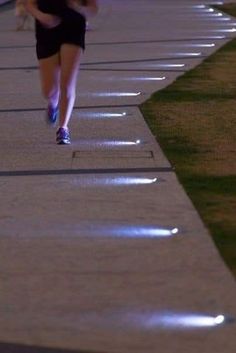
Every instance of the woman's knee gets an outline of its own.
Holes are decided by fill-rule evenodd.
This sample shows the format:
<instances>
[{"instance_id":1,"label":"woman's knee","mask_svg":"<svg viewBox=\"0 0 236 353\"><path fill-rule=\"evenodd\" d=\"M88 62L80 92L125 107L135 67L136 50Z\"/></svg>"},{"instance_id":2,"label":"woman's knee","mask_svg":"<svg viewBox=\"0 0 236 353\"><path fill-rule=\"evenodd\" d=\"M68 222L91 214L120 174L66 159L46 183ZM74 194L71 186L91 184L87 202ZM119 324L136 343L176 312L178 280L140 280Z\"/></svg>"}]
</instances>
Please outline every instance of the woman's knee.
<instances>
[{"instance_id":1,"label":"woman's knee","mask_svg":"<svg viewBox=\"0 0 236 353\"><path fill-rule=\"evenodd\" d=\"M54 98L54 99L58 97L59 95L59 87L58 87L54 85L50 85L43 83L42 86L42 93L45 99L50 99Z\"/></svg>"},{"instance_id":2,"label":"woman's knee","mask_svg":"<svg viewBox=\"0 0 236 353\"><path fill-rule=\"evenodd\" d=\"M76 92L75 87L72 87L62 86L60 92L61 98L71 99L75 98L76 94Z\"/></svg>"},{"instance_id":3,"label":"woman's knee","mask_svg":"<svg viewBox=\"0 0 236 353\"><path fill-rule=\"evenodd\" d=\"M62 95L69 98L75 96L76 92L76 81L75 77L72 79L68 80L62 77L60 85L60 91L61 95Z\"/></svg>"}]
</instances>

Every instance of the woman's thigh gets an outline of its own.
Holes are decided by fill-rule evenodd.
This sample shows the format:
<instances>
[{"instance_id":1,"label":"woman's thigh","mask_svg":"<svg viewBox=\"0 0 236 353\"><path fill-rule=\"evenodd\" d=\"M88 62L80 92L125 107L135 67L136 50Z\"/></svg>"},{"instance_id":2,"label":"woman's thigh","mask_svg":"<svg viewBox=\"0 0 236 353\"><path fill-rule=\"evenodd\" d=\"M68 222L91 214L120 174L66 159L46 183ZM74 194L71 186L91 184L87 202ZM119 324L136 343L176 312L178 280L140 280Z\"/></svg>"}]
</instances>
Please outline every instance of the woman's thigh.
<instances>
[{"instance_id":1,"label":"woman's thigh","mask_svg":"<svg viewBox=\"0 0 236 353\"><path fill-rule=\"evenodd\" d=\"M61 76L61 89L65 89L69 90L75 88L77 76L79 71L80 62L82 50L79 46L72 44L71 44L66 43L61 46L60 54Z\"/></svg>"}]
</instances>

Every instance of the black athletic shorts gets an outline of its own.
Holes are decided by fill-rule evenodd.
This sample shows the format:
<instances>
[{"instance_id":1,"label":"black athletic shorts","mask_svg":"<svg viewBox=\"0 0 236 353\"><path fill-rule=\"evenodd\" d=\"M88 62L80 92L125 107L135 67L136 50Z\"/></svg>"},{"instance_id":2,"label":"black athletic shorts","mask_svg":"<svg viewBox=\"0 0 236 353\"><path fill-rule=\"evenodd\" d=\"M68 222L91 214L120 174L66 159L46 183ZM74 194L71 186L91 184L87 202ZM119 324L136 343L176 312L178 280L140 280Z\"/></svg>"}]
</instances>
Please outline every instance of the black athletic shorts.
<instances>
[{"instance_id":1,"label":"black athletic shorts","mask_svg":"<svg viewBox=\"0 0 236 353\"><path fill-rule=\"evenodd\" d=\"M55 54L59 51L62 44L73 44L81 47L84 51L85 47L85 40L86 24L86 20L84 16L77 12L73 10L68 8L63 12L62 21L59 25L51 29L46 28L42 26L43 25L36 20L36 50L37 58L41 59L49 57Z\"/></svg>"}]
</instances>

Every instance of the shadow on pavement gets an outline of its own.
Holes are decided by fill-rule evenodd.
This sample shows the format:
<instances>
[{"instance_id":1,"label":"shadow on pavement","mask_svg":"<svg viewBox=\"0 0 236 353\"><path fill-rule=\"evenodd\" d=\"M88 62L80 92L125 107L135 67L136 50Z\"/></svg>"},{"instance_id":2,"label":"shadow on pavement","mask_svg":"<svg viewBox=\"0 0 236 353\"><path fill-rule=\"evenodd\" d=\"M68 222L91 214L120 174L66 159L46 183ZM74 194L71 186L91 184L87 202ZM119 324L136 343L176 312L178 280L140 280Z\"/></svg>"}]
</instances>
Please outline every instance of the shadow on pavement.
<instances>
[{"instance_id":1,"label":"shadow on pavement","mask_svg":"<svg viewBox=\"0 0 236 353\"><path fill-rule=\"evenodd\" d=\"M19 344L5 343L0 342L0 352L3 353L108 353L108 352L80 350L71 350L63 349L51 348L35 346L31 346Z\"/></svg>"}]
</instances>

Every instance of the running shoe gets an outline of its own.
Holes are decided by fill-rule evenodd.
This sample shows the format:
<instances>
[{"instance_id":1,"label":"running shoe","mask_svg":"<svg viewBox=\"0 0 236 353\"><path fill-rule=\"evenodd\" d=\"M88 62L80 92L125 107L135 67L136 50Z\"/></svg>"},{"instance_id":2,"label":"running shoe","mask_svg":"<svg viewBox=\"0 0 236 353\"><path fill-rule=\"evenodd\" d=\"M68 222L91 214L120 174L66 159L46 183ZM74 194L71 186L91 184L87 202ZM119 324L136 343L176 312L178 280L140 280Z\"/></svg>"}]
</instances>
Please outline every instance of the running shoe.
<instances>
[{"instance_id":1,"label":"running shoe","mask_svg":"<svg viewBox=\"0 0 236 353\"><path fill-rule=\"evenodd\" d=\"M55 125L56 122L59 114L59 110L57 105L55 108L50 105L49 104L47 109L46 116L46 120L49 125Z\"/></svg>"},{"instance_id":2,"label":"running shoe","mask_svg":"<svg viewBox=\"0 0 236 353\"><path fill-rule=\"evenodd\" d=\"M56 140L57 144L63 145L67 145L71 143L70 138L69 130L64 128L59 128L56 133Z\"/></svg>"}]
</instances>

